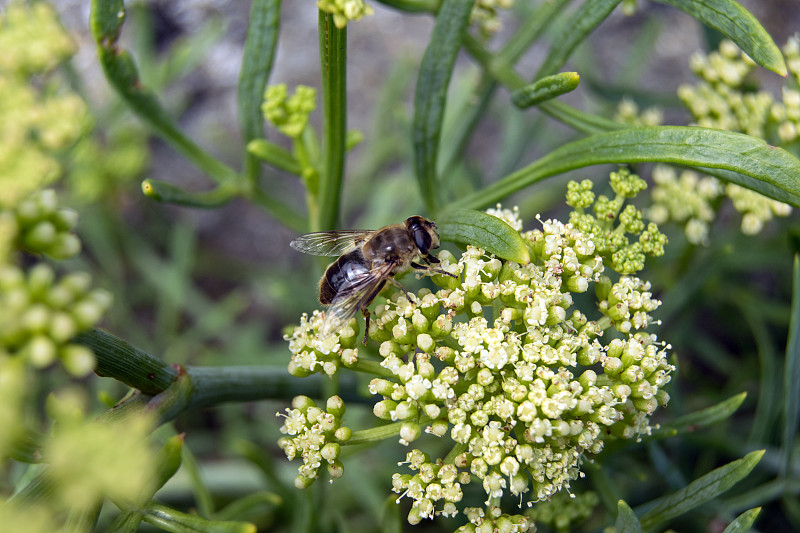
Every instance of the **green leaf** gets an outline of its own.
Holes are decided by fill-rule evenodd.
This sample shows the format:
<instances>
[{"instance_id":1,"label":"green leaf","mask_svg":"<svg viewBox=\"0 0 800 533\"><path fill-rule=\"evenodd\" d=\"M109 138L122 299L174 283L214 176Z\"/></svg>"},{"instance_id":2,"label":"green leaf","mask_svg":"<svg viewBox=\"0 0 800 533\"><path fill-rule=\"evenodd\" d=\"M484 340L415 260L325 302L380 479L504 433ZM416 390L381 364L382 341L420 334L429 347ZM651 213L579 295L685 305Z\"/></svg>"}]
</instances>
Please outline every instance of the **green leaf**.
<instances>
[{"instance_id":1,"label":"green leaf","mask_svg":"<svg viewBox=\"0 0 800 533\"><path fill-rule=\"evenodd\" d=\"M623 500L618 500L618 508L617 517L615 525L616 533L641 533L642 529L638 519L633 511L627 503Z\"/></svg>"},{"instance_id":2,"label":"green leaf","mask_svg":"<svg viewBox=\"0 0 800 533\"><path fill-rule=\"evenodd\" d=\"M318 220L311 220L312 231L329 230L337 226L341 201L344 166L344 155L346 151L346 114L347 110L346 93L346 58L347 36L346 27L340 29L336 27L332 15L319 10L318 21L319 45L322 77L321 83L323 108L323 134L320 182L318 204L319 208Z\"/></svg>"},{"instance_id":3,"label":"green leaf","mask_svg":"<svg viewBox=\"0 0 800 533\"><path fill-rule=\"evenodd\" d=\"M253 139L247 146L247 151L251 154L272 166L298 176L302 173L302 167L296 158L286 149L276 144L263 139Z\"/></svg>"},{"instance_id":4,"label":"green leaf","mask_svg":"<svg viewBox=\"0 0 800 533\"><path fill-rule=\"evenodd\" d=\"M740 48L758 64L783 76L787 76L787 69L781 52L768 33L754 16L738 3L733 0L655 0L658 2L671 5L687 13L708 26L717 30L737 44Z\"/></svg>"},{"instance_id":5,"label":"green leaf","mask_svg":"<svg viewBox=\"0 0 800 533\"><path fill-rule=\"evenodd\" d=\"M783 149L771 146L761 139L738 133L697 127L667 126L651 126L626 129L596 134L564 145L535 162L474 193L453 202L452 208L481 208L501 201L511 194L548 177L571 170L597 164L660 162L691 166L729 171L722 174L723 178L780 201L800 207L800 161Z\"/></svg>"},{"instance_id":6,"label":"green leaf","mask_svg":"<svg viewBox=\"0 0 800 533\"><path fill-rule=\"evenodd\" d=\"M625 125L598 115L588 113L568 105L560 101L549 101L541 104L538 109L553 118L579 132L589 135L629 128Z\"/></svg>"},{"instance_id":7,"label":"green leaf","mask_svg":"<svg viewBox=\"0 0 800 533\"><path fill-rule=\"evenodd\" d=\"M664 424L657 430L652 433L655 438L696 431L698 429L710 426L728 418L737 411L747 396L747 392L743 392L710 407L682 416L668 423Z\"/></svg>"},{"instance_id":8,"label":"green leaf","mask_svg":"<svg viewBox=\"0 0 800 533\"><path fill-rule=\"evenodd\" d=\"M524 109L541 103L574 90L579 84L580 76L575 72L564 72L555 75L543 77L535 82L513 92L511 96L513 102L516 106Z\"/></svg>"},{"instance_id":9,"label":"green leaf","mask_svg":"<svg viewBox=\"0 0 800 533\"><path fill-rule=\"evenodd\" d=\"M90 26L97 45L98 56L105 75L110 84L131 109L160 136L210 177L219 183L235 180L237 175L233 170L199 146L186 135L162 107L153 93L144 86L139 78L138 70L129 52L118 47L117 40L125 15L124 3L120 0L91 0Z\"/></svg>"},{"instance_id":10,"label":"green leaf","mask_svg":"<svg viewBox=\"0 0 800 533\"><path fill-rule=\"evenodd\" d=\"M430 211L435 211L437 203L436 194L436 170L440 138L448 87L453 69L474 2L473 0L444 0L438 13L432 35L421 64L415 94L413 126L415 169L420 188L420 192Z\"/></svg>"},{"instance_id":11,"label":"green leaf","mask_svg":"<svg viewBox=\"0 0 800 533\"><path fill-rule=\"evenodd\" d=\"M575 48L606 18L622 0L585 0L583 4L575 11L570 20L565 26L568 30L565 35L559 37L553 44L545 60L534 78L540 78L553 74L563 66Z\"/></svg>"},{"instance_id":12,"label":"green leaf","mask_svg":"<svg viewBox=\"0 0 800 533\"><path fill-rule=\"evenodd\" d=\"M270 75L277 46L280 26L281 0L253 0L250 12L249 25L237 90L237 106L242 135L245 142L263 137L263 118L261 110L265 89ZM252 187L257 188L260 172L258 163L249 148L245 155L244 172Z\"/></svg>"},{"instance_id":13,"label":"green leaf","mask_svg":"<svg viewBox=\"0 0 800 533\"><path fill-rule=\"evenodd\" d=\"M249 25L237 90L237 101L239 117L243 137L246 142L263 136L263 119L261 110L266 86L271 70L277 46L280 23L281 0L253 0L249 20Z\"/></svg>"},{"instance_id":14,"label":"green leaf","mask_svg":"<svg viewBox=\"0 0 800 533\"><path fill-rule=\"evenodd\" d=\"M787 344L784 377L784 421L782 449L783 456L781 462L780 474L784 477L790 476L792 469L792 460L800 419L800 255L795 254L793 265L793 293L790 320L789 338Z\"/></svg>"},{"instance_id":15,"label":"green leaf","mask_svg":"<svg viewBox=\"0 0 800 533\"><path fill-rule=\"evenodd\" d=\"M208 520L199 516L186 514L160 504L150 503L142 512L144 521L172 533L256 533L257 529L255 525L246 522L216 521Z\"/></svg>"},{"instance_id":16,"label":"green leaf","mask_svg":"<svg viewBox=\"0 0 800 533\"><path fill-rule=\"evenodd\" d=\"M749 474L764 454L764 450L758 450L750 453L741 459L736 460L716 469L694 481L684 488L670 495L656 500L646 505L649 509L645 514L641 515L640 522L643 529L651 529L661 523L681 515L719 496Z\"/></svg>"},{"instance_id":17,"label":"green leaf","mask_svg":"<svg viewBox=\"0 0 800 533\"><path fill-rule=\"evenodd\" d=\"M723 533L746 533L750 531L753 524L761 511L761 507L750 509L741 514L724 529Z\"/></svg>"},{"instance_id":18,"label":"green leaf","mask_svg":"<svg viewBox=\"0 0 800 533\"><path fill-rule=\"evenodd\" d=\"M226 203L232 199L234 195L234 188L226 185L220 185L209 191L197 193L186 191L170 183L164 181L152 179L147 179L142 182L141 188L144 195L152 199L162 203L202 208L211 208L220 206Z\"/></svg>"},{"instance_id":19,"label":"green leaf","mask_svg":"<svg viewBox=\"0 0 800 533\"><path fill-rule=\"evenodd\" d=\"M522 264L526 264L530 262L529 252L519 233L505 222L498 218L483 212L464 209L449 210L439 217L436 222L439 234L442 240L467 244L482 248L488 252L502 258Z\"/></svg>"}]
</instances>

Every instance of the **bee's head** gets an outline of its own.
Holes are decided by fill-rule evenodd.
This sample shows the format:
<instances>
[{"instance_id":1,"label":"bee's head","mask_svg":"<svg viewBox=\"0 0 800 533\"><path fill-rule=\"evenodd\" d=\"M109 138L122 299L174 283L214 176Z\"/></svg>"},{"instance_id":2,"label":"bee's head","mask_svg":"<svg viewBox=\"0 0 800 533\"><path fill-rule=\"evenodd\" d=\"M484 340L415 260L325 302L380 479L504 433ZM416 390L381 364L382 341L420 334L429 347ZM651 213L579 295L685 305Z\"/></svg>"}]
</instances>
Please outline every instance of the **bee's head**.
<instances>
[{"instance_id":1,"label":"bee's head","mask_svg":"<svg viewBox=\"0 0 800 533\"><path fill-rule=\"evenodd\" d=\"M422 255L428 255L430 251L439 247L440 242L435 223L421 216L416 215L408 218L404 223L415 244Z\"/></svg>"}]
</instances>

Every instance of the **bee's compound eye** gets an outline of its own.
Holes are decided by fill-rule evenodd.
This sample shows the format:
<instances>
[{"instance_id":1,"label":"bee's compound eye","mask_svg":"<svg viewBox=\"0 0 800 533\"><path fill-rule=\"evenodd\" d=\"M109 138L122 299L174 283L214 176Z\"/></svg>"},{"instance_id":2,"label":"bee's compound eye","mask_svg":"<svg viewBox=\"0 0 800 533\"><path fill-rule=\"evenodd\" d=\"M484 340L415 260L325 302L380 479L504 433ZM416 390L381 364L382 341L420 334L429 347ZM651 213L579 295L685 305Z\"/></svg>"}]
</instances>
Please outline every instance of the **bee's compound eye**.
<instances>
[{"instance_id":1,"label":"bee's compound eye","mask_svg":"<svg viewBox=\"0 0 800 533\"><path fill-rule=\"evenodd\" d=\"M432 245L432 238L429 231L421 224L414 224L410 229L415 243L421 254L426 255L430 252Z\"/></svg>"}]
</instances>

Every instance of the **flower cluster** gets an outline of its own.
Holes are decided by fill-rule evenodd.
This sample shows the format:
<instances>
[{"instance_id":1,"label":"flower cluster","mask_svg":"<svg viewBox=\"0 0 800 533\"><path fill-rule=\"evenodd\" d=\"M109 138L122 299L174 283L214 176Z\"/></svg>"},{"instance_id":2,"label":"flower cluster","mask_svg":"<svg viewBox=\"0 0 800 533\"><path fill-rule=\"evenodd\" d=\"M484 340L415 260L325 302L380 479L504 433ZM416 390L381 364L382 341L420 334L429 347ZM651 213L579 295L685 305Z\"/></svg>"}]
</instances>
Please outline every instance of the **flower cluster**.
<instances>
[{"instance_id":1,"label":"flower cluster","mask_svg":"<svg viewBox=\"0 0 800 533\"><path fill-rule=\"evenodd\" d=\"M58 279L52 267L41 262L27 272L14 265L0 265L0 350L9 355L22 357L30 364L39 368L47 366L59 359L70 373L81 377L92 370L95 357L87 347L71 342L75 335L94 326L104 314L110 303L111 297L107 291L91 288L91 278L85 273L75 272Z\"/></svg>"},{"instance_id":2,"label":"flower cluster","mask_svg":"<svg viewBox=\"0 0 800 533\"><path fill-rule=\"evenodd\" d=\"M622 124L633 126L656 126L663 124L663 112L657 107L650 107L640 111L636 102L626 97L622 99L618 105L614 120Z\"/></svg>"},{"instance_id":3,"label":"flower cluster","mask_svg":"<svg viewBox=\"0 0 800 533\"><path fill-rule=\"evenodd\" d=\"M334 370L343 364L380 375L370 382L369 392L380 397L372 412L379 418L394 423L401 444L409 446L426 432L453 444L446 458L433 459L416 447L407 453L407 463L412 472L393 475L392 490L412 500L411 523L440 514L450 516L462 512L469 521L464 530L524 531L533 525L529 517L503 515L500 501L506 493L530 503L549 500L581 476L581 463L586 455L600 452L609 438L636 438L650 433L649 416L670 398L664 389L674 368L667 362L667 346L646 330L654 323L651 313L660 305L646 281L631 275L630 257L636 256L638 271L646 256L661 253L666 240L652 223L646 230L640 213L622 205L645 187L640 179L624 170L611 175L616 198L594 197L590 182L569 184L568 199L575 210L568 225L556 220L539 221L540 228L520 233L530 252L531 263L522 265L487 255L484 250L469 246L459 259L446 251L439 252L440 268L457 276L432 275L438 291L421 290L410 300L398 290L374 310L368 337L379 343L380 369L364 357L356 358L351 347L357 336L350 324L330 338L320 338L313 326L323 315L305 316L289 337L293 373ZM471 482L480 485L486 497L483 508L462 507L463 487ZM588 310L576 305L575 295L588 292L593 284L597 303ZM516 210L490 209L515 228L523 227ZM298 427L309 427L300 410L292 418ZM594 205L594 216L586 213ZM318 458L311 466L319 469Z\"/></svg>"},{"instance_id":4,"label":"flower cluster","mask_svg":"<svg viewBox=\"0 0 800 533\"><path fill-rule=\"evenodd\" d=\"M567 202L574 210L570 215L570 223L573 228L590 239L595 253L609 262L612 269L621 274L633 274L643 268L646 256L659 256L663 254L667 239L658 229L655 224L644 225L642 212L630 204L625 205L626 199L632 198L647 187L646 182L624 168L610 174L611 187L616 196L612 199L600 194L595 200L591 181L572 182L568 185ZM632 242L626 234L634 235L637 239ZM585 210L592 206L593 215Z\"/></svg>"},{"instance_id":5,"label":"flower cluster","mask_svg":"<svg viewBox=\"0 0 800 533\"><path fill-rule=\"evenodd\" d=\"M333 15L334 23L339 29L345 28L348 22L352 20L359 20L364 16L373 14L373 8L364 2L364 0L318 0L317 5L318 9L329 13Z\"/></svg>"},{"instance_id":6,"label":"flower cluster","mask_svg":"<svg viewBox=\"0 0 800 533\"><path fill-rule=\"evenodd\" d=\"M800 92L795 88L783 87L783 102L775 102L773 97L765 91L752 91L747 86L747 78L756 64L730 41L721 42L719 50L708 55L696 54L691 59L691 70L702 80L697 84L679 86L678 95L693 115L698 125L745 133L775 142L791 142L800 136ZM791 210L789 205L766 198L757 193L734 184L722 185L714 178L686 171L677 176L675 171L661 165L652 172L656 186L653 193L653 205L648 214L655 223L663 223L670 219L684 225L687 240L694 244L705 244L708 239L709 228L722 195L730 198L735 209L743 215L741 227L743 233L750 235L759 233L766 222L777 216L787 216ZM784 48L791 77L800 80L800 47L797 38L792 38Z\"/></svg>"},{"instance_id":7,"label":"flower cluster","mask_svg":"<svg viewBox=\"0 0 800 533\"><path fill-rule=\"evenodd\" d=\"M778 123L777 133L782 142L788 143L800 139L800 41L797 36L792 36L783 48L789 73L794 83L792 87L785 86L782 91L782 102L774 102L770 110L771 118Z\"/></svg>"},{"instance_id":8,"label":"flower cluster","mask_svg":"<svg viewBox=\"0 0 800 533\"><path fill-rule=\"evenodd\" d=\"M472 11L470 15L470 23L478 26L482 34L486 37L492 35L502 29L502 23L499 16L499 10L505 9L509 9L514 5L514 0L476 0Z\"/></svg>"},{"instance_id":9,"label":"flower cluster","mask_svg":"<svg viewBox=\"0 0 800 533\"><path fill-rule=\"evenodd\" d=\"M288 459L292 460L298 456L302 458L303 463L295 480L296 488L307 488L319 475L323 462L327 464L327 470L331 478L340 478L345 470L339 458L340 443L348 441L352 434L350 428L340 425L346 408L340 397L334 396L328 399L325 410L318 408L312 400L305 396L297 396L293 400L291 409L287 408L284 413L276 413L286 419L279 431L289 437L282 437L278 443L285 453Z\"/></svg>"},{"instance_id":10,"label":"flower cluster","mask_svg":"<svg viewBox=\"0 0 800 533\"><path fill-rule=\"evenodd\" d=\"M0 57L0 73L14 73L26 76L33 73L50 70L61 61L74 53L76 49L76 45L72 38L63 29L52 6L43 2L29 4L15 0L5 7L0 16L0 50L4 50Z\"/></svg>"},{"instance_id":11,"label":"flower cluster","mask_svg":"<svg viewBox=\"0 0 800 533\"><path fill-rule=\"evenodd\" d=\"M559 493L550 500L537 505L530 511L530 516L538 524L543 524L555 531L563 532L573 530L574 526L587 519L601 500L593 490L579 494L568 494L564 492Z\"/></svg>"},{"instance_id":12,"label":"flower cluster","mask_svg":"<svg viewBox=\"0 0 800 533\"><path fill-rule=\"evenodd\" d=\"M284 84L270 85L265 91L262 111L266 120L272 124L286 136L295 139L301 135L307 126L310 113L314 111L316 104L316 92L314 88L301 85L297 86L294 95L288 96L288 87Z\"/></svg>"},{"instance_id":13,"label":"flower cluster","mask_svg":"<svg viewBox=\"0 0 800 533\"><path fill-rule=\"evenodd\" d=\"M652 205L647 210L648 218L659 225L671 220L684 225L687 240L693 244L706 244L708 240L709 226L716 216L716 202L723 194L722 184L715 178L701 175L691 170L682 170L679 175L674 168L666 165L656 165L651 175L655 184L651 196Z\"/></svg>"},{"instance_id":14,"label":"flower cluster","mask_svg":"<svg viewBox=\"0 0 800 533\"><path fill-rule=\"evenodd\" d=\"M29 194L55 181L63 171L58 153L75 143L89 127L89 118L85 103L74 92L53 90L46 82L31 83L31 77L45 74L75 50L70 36L60 27L52 7L44 3L27 6L21 3L13 3L0 14L0 47L3 51L0 58L0 91L4 95L0 107L0 181L0 207L12 207Z\"/></svg>"},{"instance_id":15,"label":"flower cluster","mask_svg":"<svg viewBox=\"0 0 800 533\"><path fill-rule=\"evenodd\" d=\"M80 250L81 244L77 236L70 231L76 226L78 215L74 210L58 206L56 192L50 188L35 193L24 199L16 206L14 212L18 229L18 247L34 253L42 253L57 259L65 259L76 255Z\"/></svg>"}]
</instances>

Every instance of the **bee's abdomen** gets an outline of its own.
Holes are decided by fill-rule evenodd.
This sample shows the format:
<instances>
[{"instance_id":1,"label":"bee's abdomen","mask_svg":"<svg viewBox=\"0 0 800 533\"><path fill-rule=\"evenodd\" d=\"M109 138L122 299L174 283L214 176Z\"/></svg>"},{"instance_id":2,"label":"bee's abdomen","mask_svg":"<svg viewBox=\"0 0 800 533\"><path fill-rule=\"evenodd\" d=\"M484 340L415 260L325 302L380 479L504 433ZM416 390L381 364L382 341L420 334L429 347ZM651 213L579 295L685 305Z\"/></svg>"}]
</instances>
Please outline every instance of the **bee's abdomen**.
<instances>
[{"instance_id":1,"label":"bee's abdomen","mask_svg":"<svg viewBox=\"0 0 800 533\"><path fill-rule=\"evenodd\" d=\"M365 259L359 248L353 251L340 257L328 267L320 282L319 291L319 299L321 304L326 305L331 303L342 288L346 283L354 281L363 276L368 274L369 270L365 264Z\"/></svg>"}]
</instances>

